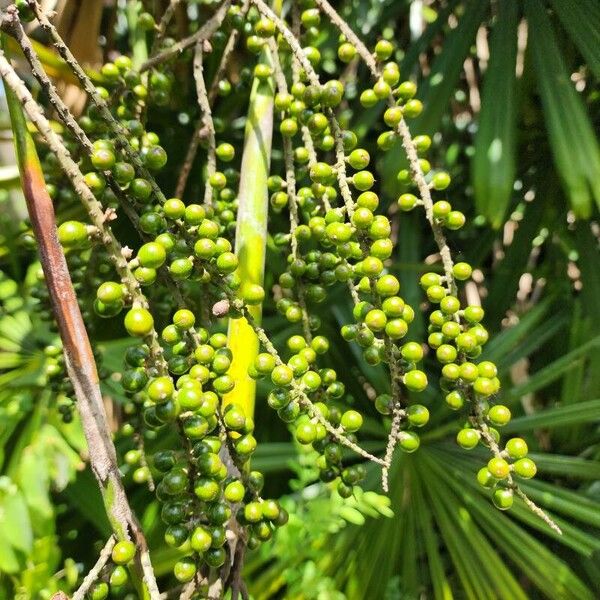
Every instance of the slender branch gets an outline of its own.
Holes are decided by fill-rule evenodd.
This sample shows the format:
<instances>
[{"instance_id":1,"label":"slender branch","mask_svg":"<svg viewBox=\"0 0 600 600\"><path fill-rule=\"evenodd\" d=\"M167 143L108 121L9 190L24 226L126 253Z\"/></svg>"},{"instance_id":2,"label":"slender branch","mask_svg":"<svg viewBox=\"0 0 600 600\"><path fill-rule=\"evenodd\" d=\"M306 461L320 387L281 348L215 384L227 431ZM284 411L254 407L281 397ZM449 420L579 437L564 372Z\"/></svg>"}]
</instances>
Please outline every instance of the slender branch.
<instances>
[{"instance_id":1,"label":"slender branch","mask_svg":"<svg viewBox=\"0 0 600 600\"><path fill-rule=\"evenodd\" d=\"M444 269L446 286L451 295L456 295L457 288L453 272L454 265L450 250L443 232L441 226L437 223L433 214L433 202L428 184L425 179L414 143L407 124L404 119L401 119L397 126L397 132L401 137L403 146L408 157L410 168L419 191L425 210L427 219L430 225L437 246L438 246Z\"/></svg>"},{"instance_id":2,"label":"slender branch","mask_svg":"<svg viewBox=\"0 0 600 600\"><path fill-rule=\"evenodd\" d=\"M175 191L175 197L181 198L185 190L186 184L196 156L201 136L201 132L204 125L202 116L198 121L191 139L178 179ZM209 104L212 105L217 94L219 81L222 79L239 38L240 30L234 28L230 33L229 37L224 49L208 94ZM247 12L249 4L249 0L245 0L242 10L244 16Z\"/></svg>"},{"instance_id":3,"label":"slender branch","mask_svg":"<svg viewBox=\"0 0 600 600\"><path fill-rule=\"evenodd\" d=\"M28 0L31 7L34 11L42 29L48 33L61 57L66 61L94 105L98 108L100 115L115 136L115 143L125 154L134 166L138 174L149 182L158 201L164 203L166 198L154 178L142 162L138 151L132 147L129 141L131 134L112 114L105 100L101 97L92 81L87 75L44 12L36 0Z\"/></svg>"},{"instance_id":4,"label":"slender branch","mask_svg":"<svg viewBox=\"0 0 600 600\"><path fill-rule=\"evenodd\" d=\"M372 73L379 78L380 72L377 63L373 54L369 52L367 48L360 38L348 24L336 11L327 0L315 0L315 3L320 10L328 16L331 21L352 45L356 48L357 52Z\"/></svg>"},{"instance_id":5,"label":"slender branch","mask_svg":"<svg viewBox=\"0 0 600 600\"><path fill-rule=\"evenodd\" d=\"M175 44L166 50L150 58L141 65L140 69L141 73L179 54L189 47L193 46L200 41L204 41L209 40L221 25L233 0L224 0L224 1L210 19L206 21L203 25L197 32Z\"/></svg>"},{"instance_id":6,"label":"slender branch","mask_svg":"<svg viewBox=\"0 0 600 600\"><path fill-rule=\"evenodd\" d=\"M296 182L293 158L293 147L291 139L287 136L283 136L283 150L285 166L286 190L288 199L290 222L290 240L292 255L295 260L298 256L298 241L295 234L299 223L299 217L296 190ZM275 41L271 39L270 44L274 73L277 89L280 94L287 95L288 91L286 79L280 63ZM309 343L312 339L312 334L308 317L304 287L301 281L297 281L297 288L298 302L302 311L302 324L304 336Z\"/></svg>"},{"instance_id":7,"label":"slender branch","mask_svg":"<svg viewBox=\"0 0 600 600\"><path fill-rule=\"evenodd\" d=\"M155 55L156 51L159 47L165 36L167 28L178 6L181 2L181 0L170 0L168 5L163 14L160 21L157 26L154 40L151 49L150 56Z\"/></svg>"},{"instance_id":8,"label":"slender branch","mask_svg":"<svg viewBox=\"0 0 600 600\"><path fill-rule=\"evenodd\" d=\"M297 59L304 70L311 84L320 87L319 77L304 52L298 40L282 19L262 0L251 0L261 14L272 21L287 43L290 47L294 55Z\"/></svg>"},{"instance_id":9,"label":"slender branch","mask_svg":"<svg viewBox=\"0 0 600 600\"><path fill-rule=\"evenodd\" d=\"M480 405L477 400L471 400L474 410L474 416L471 420L471 422L479 432L495 458L502 458L502 453L486 422ZM560 535L562 535L562 531L558 525L548 516L546 512L532 501L519 487L510 474L506 480L509 487L515 491L518 496L522 499L529 509L548 525L552 529Z\"/></svg>"},{"instance_id":10,"label":"slender branch","mask_svg":"<svg viewBox=\"0 0 600 600\"><path fill-rule=\"evenodd\" d=\"M402 422L406 414L402 407L400 386L401 376L400 368L397 360L394 355L393 344L392 340L386 335L384 339L387 360L389 365L393 400L391 429L389 434L384 457L386 465L382 470L382 487L385 493L389 491L389 468L392 462L394 452L401 433L401 428Z\"/></svg>"},{"instance_id":11,"label":"slender branch","mask_svg":"<svg viewBox=\"0 0 600 600\"><path fill-rule=\"evenodd\" d=\"M199 40L196 45L193 67L195 81L198 101L202 115L201 120L203 124L204 136L208 141L207 160L207 168L204 198L204 206L212 206L213 200L213 189L210 183L210 179L216 171L216 147L215 130L212 116L212 112L203 72L203 41Z\"/></svg>"},{"instance_id":12,"label":"slender branch","mask_svg":"<svg viewBox=\"0 0 600 600\"><path fill-rule=\"evenodd\" d=\"M457 288L453 273L453 262L450 250L441 227L435 220L433 213L433 203L429 186L425 178L419 162L417 151L408 126L405 120L401 119L396 128L396 133L400 135L402 143L408 158L411 172L414 180L417 185L434 238L439 250L443 265L445 276L445 282L449 292L454 296L457 292ZM327 0L314 0L317 5L340 31L355 47L357 52L371 72L374 78L380 78L381 72L374 57L360 39L329 3ZM554 530L561 534L560 529L548 515L532 501L525 494L514 482L510 475L508 479L509 484L524 501L528 507ZM501 456L500 450L488 427L477 405L474 423L496 458ZM391 95L388 100L391 106L396 105ZM392 440L390 435L388 447Z\"/></svg>"},{"instance_id":13,"label":"slender branch","mask_svg":"<svg viewBox=\"0 0 600 600\"><path fill-rule=\"evenodd\" d=\"M116 542L115 538L111 536L106 543L101 552L96 563L86 576L77 590L72 596L72 600L84 600L87 592L98 578L103 568L109 559L110 559L112 550Z\"/></svg>"}]
</instances>

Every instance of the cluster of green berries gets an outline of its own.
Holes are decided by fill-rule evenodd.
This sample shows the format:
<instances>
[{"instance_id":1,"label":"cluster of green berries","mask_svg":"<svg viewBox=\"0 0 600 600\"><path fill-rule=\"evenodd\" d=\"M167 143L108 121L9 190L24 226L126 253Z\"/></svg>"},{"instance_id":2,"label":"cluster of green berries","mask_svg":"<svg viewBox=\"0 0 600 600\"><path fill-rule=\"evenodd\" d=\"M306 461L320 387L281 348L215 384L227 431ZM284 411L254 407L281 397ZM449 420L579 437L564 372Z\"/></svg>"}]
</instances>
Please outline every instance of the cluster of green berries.
<instances>
[{"instance_id":1,"label":"cluster of green berries","mask_svg":"<svg viewBox=\"0 0 600 600\"><path fill-rule=\"evenodd\" d=\"M162 450L154 454L149 467L139 466L143 457L137 447L125 453L125 463L135 468L133 479L139 483L147 481L150 472L160 480L155 492L162 505L161 516L167 527L165 537L166 543L186 553L174 566L175 577L182 582L191 580L202 564L218 568L226 560L225 527L233 513L241 527L247 528L248 546L253 548L272 536L274 528L287 522L287 515L277 502L260 498L264 477L258 472L247 469L248 462L256 448L253 421L239 404L224 404L224 399L234 388L235 382L229 373L233 357L223 333L210 334L205 328L195 326L195 316L190 310L180 309L172 316L172 323L163 328L160 338L167 348L168 375L156 373L148 347L143 344L131 347L126 354L127 369L123 372L122 385L132 404L138 407L146 428L157 431L175 425L182 441L182 450ZM240 473L250 473L234 478L221 458L226 448Z\"/></svg>"}]
</instances>

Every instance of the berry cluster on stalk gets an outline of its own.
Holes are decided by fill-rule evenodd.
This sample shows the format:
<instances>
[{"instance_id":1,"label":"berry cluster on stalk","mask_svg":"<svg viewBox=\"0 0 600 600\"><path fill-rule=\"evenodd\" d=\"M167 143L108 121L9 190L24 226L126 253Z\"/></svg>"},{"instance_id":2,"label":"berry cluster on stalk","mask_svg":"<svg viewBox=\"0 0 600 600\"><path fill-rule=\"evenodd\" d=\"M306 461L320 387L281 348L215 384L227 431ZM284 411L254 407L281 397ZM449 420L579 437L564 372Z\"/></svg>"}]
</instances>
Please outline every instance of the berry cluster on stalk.
<instances>
[{"instance_id":1,"label":"berry cluster on stalk","mask_svg":"<svg viewBox=\"0 0 600 600\"><path fill-rule=\"evenodd\" d=\"M419 429L427 425L432 407L414 400L431 384L422 363L433 354L441 369L439 400L459 413L457 443L467 451L484 444L492 455L476 476L500 510L509 509L519 489L516 478L532 478L537 471L524 440L515 437L501 445L498 429L510 421L510 409L497 402L500 386L496 365L480 358L488 336L482 307L465 303L458 284L472 277L471 265L453 261L445 235L463 227L466 217L449 202L450 174L433 168L426 156L433 142L427 135L412 136L406 122L423 111L415 83L402 77L392 43L381 39L370 52L325 0L304 0L293 8L289 25L260 0L238 5L227 1L204 23L192 63L199 103L198 125L175 197L167 197L157 182L169 162L165 141L147 127L150 110L168 111L174 101L175 71L191 61L192 53L164 34L149 13L141 14L137 25L156 41L148 63L139 65L123 54L101 68L102 86L95 86L82 71L78 75L91 99L77 120L58 97L51 97L62 123L59 137L39 126L38 138L48 190L60 214L70 214L57 228L85 318L92 324L119 316L125 331L137 341L125 353L123 370L111 377L121 382L125 423L121 429L124 470L156 493L166 528L164 541L181 552L173 573L184 584L223 566L236 550L228 542L228 531L251 549L266 541L289 517L277 501L262 497L263 475L250 466L257 445L253 416L235 396L234 357L224 328L227 319L245 319L261 345L248 370L248 377L270 381L267 403L290 428L298 444L312 447L321 481L345 499L353 495L366 475L366 466L344 456L347 449L381 467L384 491L396 448L412 454L420 447ZM241 158L237 133L213 112L233 92L249 96L252 81L273 82L276 153L268 182L273 248L281 254L283 267L273 287L276 311L296 330L279 349L252 310L271 299L263 284L246 281L235 250ZM396 174L402 190L394 203L401 213L423 208L441 258L441 270L423 273L419 281L430 310L427 343L415 340L411 330L416 308L405 300L393 265L394 233L374 168L377 158L361 145L344 111L351 99L343 76L322 81L321 39L337 38L337 67L362 60L374 79L354 92L362 108L381 108L382 120L375 151L382 153L401 142L409 163ZM328 361L329 342L315 308L345 289L352 303L352 319L339 328L342 339L356 347L368 365L385 365L390 388L373 393L372 401L390 429L384 451L374 455L359 445L363 416L348 399L342 376ZM66 421L72 419L72 391L65 379L58 346L47 347L46 375L62 398L57 406ZM135 556L129 542L119 541L112 551L113 569L91 594L104 599L109 587L125 586L128 562ZM203 151L202 192L184 193L198 145ZM228 81L225 66L239 36L245 65L238 81ZM115 219L128 219L138 239L133 250L123 245L110 228ZM222 57L209 89L204 78L204 56ZM21 242L31 248L33 241L25 222ZM33 73L45 87L44 75L30 58ZM80 201L87 217L74 218ZM527 498L530 507L549 522L548 517ZM44 289L35 291L45 309Z\"/></svg>"}]
</instances>

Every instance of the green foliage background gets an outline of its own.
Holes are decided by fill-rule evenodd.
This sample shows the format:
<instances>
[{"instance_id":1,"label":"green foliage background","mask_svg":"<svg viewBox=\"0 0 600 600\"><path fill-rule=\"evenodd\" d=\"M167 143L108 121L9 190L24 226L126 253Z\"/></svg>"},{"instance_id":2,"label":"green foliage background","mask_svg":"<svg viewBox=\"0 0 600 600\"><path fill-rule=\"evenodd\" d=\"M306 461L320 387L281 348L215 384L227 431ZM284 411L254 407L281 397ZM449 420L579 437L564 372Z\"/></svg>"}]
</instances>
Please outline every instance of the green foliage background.
<instances>
[{"instance_id":1,"label":"green foliage background","mask_svg":"<svg viewBox=\"0 0 600 600\"><path fill-rule=\"evenodd\" d=\"M269 493L283 496L283 502L295 508L289 525L270 543L248 557L247 576L253 597L322 599L503 598L592 599L598 597L600 542L600 269L598 209L600 205L600 153L597 135L600 123L600 5L593 0L456 1L346 0L336 5L351 25L360 24L361 37L372 44L382 35L395 41L403 75L415 75L425 110L411 130L435 136L432 159L446 165L452 175L451 202L467 215L470 225L450 238L453 252L478 269L478 287L493 336L484 354L499 364L504 400L516 417L504 431L525 437L540 471L537 479L523 484L524 491L553 516L565 534L558 536L519 503L507 514L497 512L474 479L484 455L463 452L455 444L456 425L433 385L423 395L433 416L418 453L399 456L393 468L390 506L367 492L348 508L325 494L306 461L265 403L265 390L259 387L256 418L259 447L254 464L268 475ZM0 170L0 541L0 598L38 598L51 591L74 588L80 569L88 570L109 531L93 477L85 464L85 445L79 423L63 424L43 383L44 348L55 336L31 308L36 254L22 250L15 217L23 214L13 165L7 159ZM417 280L435 246L420 215L393 214L397 172L405 158L398 145L378 165L383 202L390 206L398 238L395 268L407 300L417 307L422 300ZM332 346L329 359L345 373L346 388L366 416L366 449L383 451L386 434L365 394L365 381L381 394L389 385L383 369L368 366L339 338L339 326L349 319L350 305L343 297L320 310ZM164 546L157 502L123 467L132 502L147 531L157 575L167 576L177 554ZM151 128L159 132L172 164L180 164L193 121L172 119L173 112L194 116L193 84L173 101L180 105L150 115ZM362 110L349 85L347 113L364 148L375 147L382 107ZM106 369L118 372L127 341L116 326L96 336ZM228 115L234 138L242 139L248 89L219 102L217 114ZM268 301L263 324L280 344L292 331ZM267 289L281 270L283 258L271 247L268 258ZM325 70L332 69L337 41L331 37L320 44ZM119 386L108 381L105 392L115 403L115 425L120 421L118 406L123 400ZM201 194L201 177L195 177L187 191L189 199ZM165 189L173 189L175 170L160 181ZM369 488L378 490L378 474L372 470ZM273 173L281 170L281 156L273 155ZM415 335L424 334L425 323L417 318ZM127 440L116 435L118 449L128 450ZM2 127L7 128L7 114L1 113ZM127 45L117 32L117 45Z\"/></svg>"}]
</instances>

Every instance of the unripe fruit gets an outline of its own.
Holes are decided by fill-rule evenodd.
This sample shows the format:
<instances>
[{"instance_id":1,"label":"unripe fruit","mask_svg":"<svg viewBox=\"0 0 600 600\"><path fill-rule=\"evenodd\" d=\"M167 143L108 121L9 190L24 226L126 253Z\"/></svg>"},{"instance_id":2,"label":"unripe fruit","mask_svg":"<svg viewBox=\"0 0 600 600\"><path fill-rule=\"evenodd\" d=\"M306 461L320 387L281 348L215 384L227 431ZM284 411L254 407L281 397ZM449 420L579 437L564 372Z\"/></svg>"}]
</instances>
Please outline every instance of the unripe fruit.
<instances>
[{"instance_id":1,"label":"unripe fruit","mask_svg":"<svg viewBox=\"0 0 600 600\"><path fill-rule=\"evenodd\" d=\"M478 444L480 439L480 435L478 431L474 429L468 428L460 430L457 436L457 443L464 449L471 449L475 448Z\"/></svg>"},{"instance_id":2,"label":"unripe fruit","mask_svg":"<svg viewBox=\"0 0 600 600\"><path fill-rule=\"evenodd\" d=\"M489 460L487 467L491 474L497 479L503 479L509 476L510 470L509 464L503 458L495 457Z\"/></svg>"},{"instance_id":3,"label":"unripe fruit","mask_svg":"<svg viewBox=\"0 0 600 600\"><path fill-rule=\"evenodd\" d=\"M147 309L141 308L132 308L127 313L124 320L124 324L126 329L131 336L142 337L149 335L153 328L154 322L152 315Z\"/></svg>"},{"instance_id":4,"label":"unripe fruit","mask_svg":"<svg viewBox=\"0 0 600 600\"><path fill-rule=\"evenodd\" d=\"M113 562L118 565L122 565L126 564L132 560L135 555L136 550L135 546L132 541L124 540L123 541L117 542L113 548L111 556Z\"/></svg>"}]
</instances>

